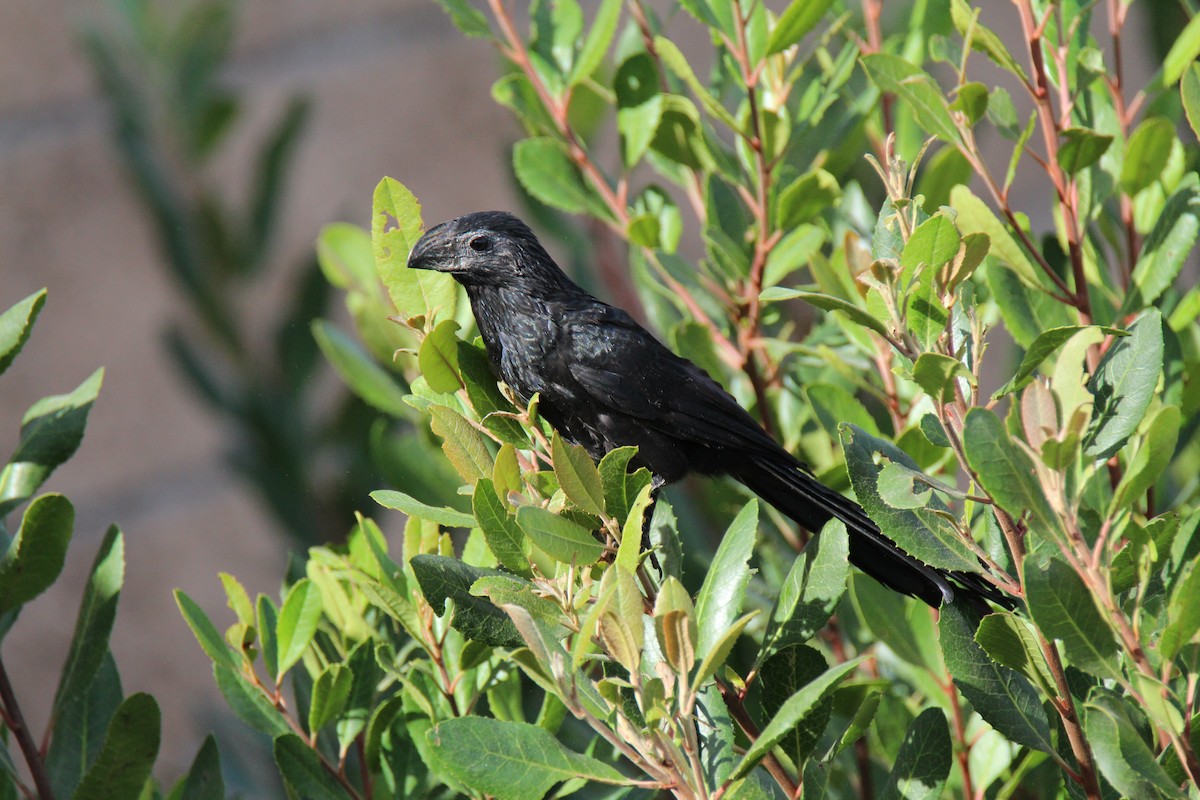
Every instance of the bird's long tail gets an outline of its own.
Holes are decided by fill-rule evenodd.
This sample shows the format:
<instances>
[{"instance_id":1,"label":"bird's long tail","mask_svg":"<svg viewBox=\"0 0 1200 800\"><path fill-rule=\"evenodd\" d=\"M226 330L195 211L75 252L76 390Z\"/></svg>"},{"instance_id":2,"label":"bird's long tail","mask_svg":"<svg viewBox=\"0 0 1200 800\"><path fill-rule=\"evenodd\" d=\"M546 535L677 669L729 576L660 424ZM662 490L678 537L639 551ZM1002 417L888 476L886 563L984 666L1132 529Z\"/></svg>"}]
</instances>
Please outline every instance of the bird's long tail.
<instances>
[{"instance_id":1,"label":"bird's long tail","mask_svg":"<svg viewBox=\"0 0 1200 800\"><path fill-rule=\"evenodd\" d=\"M1011 608L1012 600L975 575L945 571L923 563L907 553L886 537L858 504L823 485L790 456L785 459L760 458L736 472L735 477L774 507L812 532L819 531L828 520L835 518L845 523L849 536L849 556L851 563L871 577L893 590L918 598L935 608L953 601L956 595L977 607L986 608L985 598Z\"/></svg>"}]
</instances>

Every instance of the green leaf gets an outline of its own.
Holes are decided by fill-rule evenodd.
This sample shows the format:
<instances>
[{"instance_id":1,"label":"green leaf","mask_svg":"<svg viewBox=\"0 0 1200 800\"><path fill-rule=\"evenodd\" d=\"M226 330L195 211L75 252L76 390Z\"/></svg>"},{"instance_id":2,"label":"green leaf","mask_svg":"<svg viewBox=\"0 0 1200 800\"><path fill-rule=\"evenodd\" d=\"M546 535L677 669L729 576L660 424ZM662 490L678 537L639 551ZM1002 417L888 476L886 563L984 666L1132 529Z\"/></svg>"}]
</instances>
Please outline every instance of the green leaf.
<instances>
[{"instance_id":1,"label":"green leaf","mask_svg":"<svg viewBox=\"0 0 1200 800\"><path fill-rule=\"evenodd\" d=\"M782 584L769 618L757 662L761 664L775 653L808 641L826 624L845 592L849 568L849 551L848 536L844 523L832 519L821 532L812 538L794 561Z\"/></svg>"},{"instance_id":2,"label":"green leaf","mask_svg":"<svg viewBox=\"0 0 1200 800\"><path fill-rule=\"evenodd\" d=\"M907 270L916 270L920 264L935 269L949 262L957 254L961 242L961 238L953 221L947 215L939 213L922 222L912 233L908 241L904 246L900 264Z\"/></svg>"},{"instance_id":3,"label":"green leaf","mask_svg":"<svg viewBox=\"0 0 1200 800\"><path fill-rule=\"evenodd\" d=\"M901 57L885 53L872 53L862 57L862 63L872 81L883 91L897 95L910 106L919 125L930 134L952 144L958 141L959 135L943 93L933 78Z\"/></svg>"},{"instance_id":4,"label":"green leaf","mask_svg":"<svg viewBox=\"0 0 1200 800\"><path fill-rule=\"evenodd\" d=\"M802 645L796 645L782 649L764 662L760 671L763 711L768 718L775 716L789 697L826 672L829 666L824 656L816 649ZM832 715L834 703L831 695L820 704L777 745L785 751L795 764L802 764L812 752L825 730Z\"/></svg>"},{"instance_id":5,"label":"green leaf","mask_svg":"<svg viewBox=\"0 0 1200 800\"><path fill-rule=\"evenodd\" d=\"M802 175L781 191L776 210L777 227L784 230L790 230L804 224L820 218L825 211L838 205L841 199L841 188L833 175L823 169L817 168Z\"/></svg>"},{"instance_id":6,"label":"green leaf","mask_svg":"<svg viewBox=\"0 0 1200 800\"><path fill-rule=\"evenodd\" d=\"M276 628L278 659L275 677L278 684L283 676L301 657L313 639L322 613L322 598L317 586L307 578L302 578L290 587L280 610Z\"/></svg>"},{"instance_id":7,"label":"green leaf","mask_svg":"<svg viewBox=\"0 0 1200 800\"><path fill-rule=\"evenodd\" d=\"M1088 383L1088 389L1095 398L1091 422L1085 438L1085 453L1098 460L1107 459L1117 452L1141 422L1156 389L1162 369L1164 349L1161 312L1155 308L1147 308L1129 327L1129 336L1116 340L1104 355Z\"/></svg>"},{"instance_id":8,"label":"green leaf","mask_svg":"<svg viewBox=\"0 0 1200 800\"><path fill-rule=\"evenodd\" d=\"M974 638L977 618L955 603L942 608L938 625L940 643L945 663L957 687L980 715L1000 733L1013 742L1048 753L1055 752L1041 697L1032 684L1021 674L992 660Z\"/></svg>"},{"instance_id":9,"label":"green leaf","mask_svg":"<svg viewBox=\"0 0 1200 800\"><path fill-rule=\"evenodd\" d=\"M418 363L422 374L432 390L441 393L454 393L465 385L459 374L458 351L458 338L456 333L460 326L456 320L443 320L431 331L427 334L418 351Z\"/></svg>"},{"instance_id":10,"label":"green leaf","mask_svg":"<svg viewBox=\"0 0 1200 800\"><path fill-rule=\"evenodd\" d=\"M704 654L694 679L697 685L701 685L708 681L714 674L723 667L732 650L748 624L758 615L759 611L755 609L739 618L730 624L712 644L711 648Z\"/></svg>"},{"instance_id":11,"label":"green leaf","mask_svg":"<svg viewBox=\"0 0 1200 800\"><path fill-rule=\"evenodd\" d=\"M531 574L529 560L525 552L525 535L516 521L508 513L503 502L497 496L493 482L488 478L481 478L477 481L473 494L473 512L491 551L501 565L518 574L527 576Z\"/></svg>"},{"instance_id":12,"label":"green leaf","mask_svg":"<svg viewBox=\"0 0 1200 800\"><path fill-rule=\"evenodd\" d=\"M358 225L341 222L334 222L324 226L319 233L316 244L318 265L328 282L338 288L348 290L374 291L378 281L369 232Z\"/></svg>"},{"instance_id":13,"label":"green leaf","mask_svg":"<svg viewBox=\"0 0 1200 800\"><path fill-rule=\"evenodd\" d=\"M744 776L755 766L798 725L811 715L833 691L862 661L864 657L858 657L831 668L788 698L761 731L758 737L747 750L732 774L734 779Z\"/></svg>"},{"instance_id":14,"label":"green leaf","mask_svg":"<svg viewBox=\"0 0 1200 800\"><path fill-rule=\"evenodd\" d=\"M931 507L922 509L896 509L889 506L880 497L877 484L881 465L876 463L876 453L913 471L919 471L919 466L905 453L889 441L875 437L851 425L844 425L840 428L841 442L851 483L860 504L885 535L913 557L927 564L945 569L975 572L979 570L978 559L968 546L962 541L954 527L938 514L946 509L939 499L931 497Z\"/></svg>"},{"instance_id":15,"label":"green leaf","mask_svg":"<svg viewBox=\"0 0 1200 800\"><path fill-rule=\"evenodd\" d=\"M993 399L1021 390L1032 381L1037 370L1045 360L1079 332L1091 328L1097 329L1108 335L1123 335L1124 331L1100 326L1067 326L1046 330L1040 333L1027 350L1014 376L1003 386L994 393Z\"/></svg>"},{"instance_id":16,"label":"green leaf","mask_svg":"<svg viewBox=\"0 0 1200 800\"><path fill-rule=\"evenodd\" d=\"M1030 532L1036 536L1048 536L1060 541L1066 540L1061 520L1050 505L1041 487L1032 459L1012 441L999 418L991 411L981 408L971 408L964 423L963 444L968 463L977 475L982 486L1003 509L1019 519L1026 510L1030 513Z\"/></svg>"},{"instance_id":17,"label":"green leaf","mask_svg":"<svg viewBox=\"0 0 1200 800\"><path fill-rule=\"evenodd\" d=\"M20 527L0 561L0 615L21 606L48 589L61 573L72 533L75 516L74 508L68 499L58 494L47 494L36 498L25 510Z\"/></svg>"},{"instance_id":18,"label":"green leaf","mask_svg":"<svg viewBox=\"0 0 1200 800\"><path fill-rule=\"evenodd\" d=\"M178 796L172 795L172 800L226 800L225 788L221 772L218 746L213 735L209 734L205 739L182 782Z\"/></svg>"},{"instance_id":19,"label":"green leaf","mask_svg":"<svg viewBox=\"0 0 1200 800\"><path fill-rule=\"evenodd\" d=\"M996 301L1005 324L1014 339L1022 348L1030 348L1038 336L1047 330L1074 325L1076 321L1063 304L1044 291L1030 286L1024 282L1016 272L997 264L987 270L987 284Z\"/></svg>"},{"instance_id":20,"label":"green leaf","mask_svg":"<svg viewBox=\"0 0 1200 800\"><path fill-rule=\"evenodd\" d=\"M71 797L88 766L94 762L102 744L105 731L124 697L116 664L111 652L106 650L98 668L92 676L90 684L66 702L53 718L53 732L45 765L56 797Z\"/></svg>"},{"instance_id":21,"label":"green leaf","mask_svg":"<svg viewBox=\"0 0 1200 800\"><path fill-rule=\"evenodd\" d=\"M1180 80L1188 66L1193 63L1200 54L1200 15L1193 17L1175 40L1163 62L1162 71L1163 86L1169 86Z\"/></svg>"},{"instance_id":22,"label":"green leaf","mask_svg":"<svg viewBox=\"0 0 1200 800\"><path fill-rule=\"evenodd\" d=\"M1073 175L1099 161L1112 143L1113 137L1109 135L1102 135L1088 128L1067 128L1062 133L1063 140L1057 152L1058 163L1068 174Z\"/></svg>"},{"instance_id":23,"label":"green leaf","mask_svg":"<svg viewBox=\"0 0 1200 800\"><path fill-rule=\"evenodd\" d=\"M54 700L53 715L57 719L73 704L80 701L89 691L106 658L110 658L108 645L124 575L124 538L117 526L111 526L107 531L95 558L84 592L68 652Z\"/></svg>"},{"instance_id":24,"label":"green leaf","mask_svg":"<svg viewBox=\"0 0 1200 800\"><path fill-rule=\"evenodd\" d=\"M628 516L634 497L641 488L637 487L631 496L629 482L631 476L628 471L629 463L636 455L637 447L626 446L626 447L615 448L604 455L597 468L600 475L603 489L605 507L609 514L622 521Z\"/></svg>"},{"instance_id":25,"label":"green leaf","mask_svg":"<svg viewBox=\"0 0 1200 800\"><path fill-rule=\"evenodd\" d=\"M952 21L959 34L965 38L970 27L971 33L971 45L973 50L984 53L996 64L1019 78L1023 81L1027 80L1025 73L998 35L978 22L978 11L972 9L965 0L951 0L950 7Z\"/></svg>"},{"instance_id":26,"label":"green leaf","mask_svg":"<svg viewBox=\"0 0 1200 800\"><path fill-rule=\"evenodd\" d=\"M438 555L422 554L413 557L409 562L425 597L436 613L442 616L446 611L446 600L453 600L454 606L453 627L469 639L497 647L520 647L523 640L508 615L486 600L472 594L471 587L481 578L493 576L513 577L499 570L473 567L453 558Z\"/></svg>"},{"instance_id":27,"label":"green leaf","mask_svg":"<svg viewBox=\"0 0 1200 800\"><path fill-rule=\"evenodd\" d=\"M252 685L238 667L228 667L216 662L213 667L214 679L218 688L230 709L240 720L255 730L273 737L291 732L291 728L282 713L258 686Z\"/></svg>"},{"instance_id":28,"label":"green leaf","mask_svg":"<svg viewBox=\"0 0 1200 800\"><path fill-rule=\"evenodd\" d=\"M1194 134L1200 138L1200 63L1194 62L1186 68L1181 81L1181 98L1186 117Z\"/></svg>"},{"instance_id":29,"label":"green leaf","mask_svg":"<svg viewBox=\"0 0 1200 800\"><path fill-rule=\"evenodd\" d=\"M428 731L427 738L439 765L457 781L479 793L502 800L540 800L554 784L578 778L612 784L624 785L631 782L609 764L566 748L547 731L535 725L473 716L447 720L436 725Z\"/></svg>"},{"instance_id":30,"label":"green leaf","mask_svg":"<svg viewBox=\"0 0 1200 800\"><path fill-rule=\"evenodd\" d=\"M384 507L401 511L407 515L439 524L446 527L471 528L475 526L475 518L471 515L450 508L429 506L404 493L393 490L377 490L371 493L371 498Z\"/></svg>"},{"instance_id":31,"label":"green leaf","mask_svg":"<svg viewBox=\"0 0 1200 800\"><path fill-rule=\"evenodd\" d=\"M354 679L354 675L348 667L339 663L333 663L324 669L313 684L311 699L308 712L308 732L313 736L341 714L349 698Z\"/></svg>"},{"instance_id":32,"label":"green leaf","mask_svg":"<svg viewBox=\"0 0 1200 800\"><path fill-rule=\"evenodd\" d=\"M696 649L697 656L702 659L712 650L740 613L751 572L748 562L754 547L758 525L758 502L752 498L739 512L723 536L696 600L696 617L699 634Z\"/></svg>"},{"instance_id":33,"label":"green leaf","mask_svg":"<svg viewBox=\"0 0 1200 800\"><path fill-rule=\"evenodd\" d=\"M557 140L546 137L534 137L521 140L513 148L513 165L515 173L522 186L535 198L548 205L568 213L588 213L603 219L611 219L611 213L591 188L586 185L582 176L562 144Z\"/></svg>"},{"instance_id":34,"label":"green leaf","mask_svg":"<svg viewBox=\"0 0 1200 800\"><path fill-rule=\"evenodd\" d=\"M392 416L402 417L407 415L408 408L404 401L406 393L394 377L375 362L362 348L359 344L327 320L320 319L312 321L312 333L323 354L355 395L376 409Z\"/></svg>"},{"instance_id":35,"label":"green leaf","mask_svg":"<svg viewBox=\"0 0 1200 800\"><path fill-rule=\"evenodd\" d=\"M1130 461L1115 491L1110 507L1114 511L1121 510L1127 505L1134 503L1153 486L1169 464L1174 454L1182 421L1182 413L1178 406L1161 406L1147 425L1145 436L1136 453Z\"/></svg>"},{"instance_id":36,"label":"green leaf","mask_svg":"<svg viewBox=\"0 0 1200 800\"><path fill-rule=\"evenodd\" d=\"M111 721L99 754L87 772L73 796L75 800L138 800L151 773L160 743L161 715L157 704L149 694L138 693L130 696L118 708Z\"/></svg>"},{"instance_id":37,"label":"green leaf","mask_svg":"<svg viewBox=\"0 0 1200 800\"><path fill-rule=\"evenodd\" d=\"M849 597L858 616L875 638L892 650L898 658L916 667L937 672L945 670L936 644L934 625L925 605L915 603L898 595L877 581L859 573L851 573Z\"/></svg>"},{"instance_id":38,"label":"green leaf","mask_svg":"<svg viewBox=\"0 0 1200 800\"><path fill-rule=\"evenodd\" d=\"M1019 672L1048 692L1055 683L1041 651L1038 635L1027 621L1010 612L999 612L987 615L980 623L974 635L975 640L994 661Z\"/></svg>"},{"instance_id":39,"label":"green leaf","mask_svg":"<svg viewBox=\"0 0 1200 800\"><path fill-rule=\"evenodd\" d=\"M419 203L408 189L392 178L384 178L376 187L373 197L372 226L372 241L377 270L399 315L405 319L424 317L428 319L453 317L459 294L458 286L449 274L423 270L407 269L407 258L421 233L421 211ZM389 226L389 220L395 220L395 226Z\"/></svg>"},{"instance_id":40,"label":"green leaf","mask_svg":"<svg viewBox=\"0 0 1200 800\"><path fill-rule=\"evenodd\" d=\"M275 738L273 746L273 754L280 773L291 790L306 800L345 800L346 794L340 785L322 763L320 755L294 733L289 732Z\"/></svg>"},{"instance_id":41,"label":"green leaf","mask_svg":"<svg viewBox=\"0 0 1200 800\"><path fill-rule=\"evenodd\" d=\"M940 798L952 764L952 748L948 725L941 708L926 708L911 724L898 753L890 776L880 795L885 800L919 800Z\"/></svg>"},{"instance_id":42,"label":"green leaf","mask_svg":"<svg viewBox=\"0 0 1200 800\"><path fill-rule=\"evenodd\" d=\"M552 439L552 456L555 474L564 493L575 506L586 513L599 516L605 513L605 495L601 476L594 461L583 447L565 442L556 430Z\"/></svg>"},{"instance_id":43,"label":"green leaf","mask_svg":"<svg viewBox=\"0 0 1200 800\"><path fill-rule=\"evenodd\" d=\"M235 613L239 621L248 625L255 625L255 615L253 605L244 587L235 576L221 571L218 575L226 594L227 604Z\"/></svg>"},{"instance_id":44,"label":"green leaf","mask_svg":"<svg viewBox=\"0 0 1200 800\"><path fill-rule=\"evenodd\" d=\"M433 405L429 408L432 419L431 427L434 434L443 439L442 448L447 458L464 481L472 484L480 478L491 475L494 463L488 449L483 435L460 414L447 406Z\"/></svg>"},{"instance_id":45,"label":"green leaf","mask_svg":"<svg viewBox=\"0 0 1200 800\"><path fill-rule=\"evenodd\" d=\"M0 375L5 372L23 347L29 336L46 299L47 289L42 289L19 302L0 315Z\"/></svg>"},{"instance_id":46,"label":"green leaf","mask_svg":"<svg viewBox=\"0 0 1200 800\"><path fill-rule=\"evenodd\" d=\"M759 297L762 302L771 302L792 299L800 299L813 306L829 311L839 311L845 314L853 321L889 339L890 334L885 324L865 310L849 302L836 297L820 293L790 289L776 286L763 290Z\"/></svg>"},{"instance_id":47,"label":"green leaf","mask_svg":"<svg viewBox=\"0 0 1200 800\"><path fill-rule=\"evenodd\" d=\"M46 397L34 403L23 416L19 445L0 474L0 517L4 515L31 496L58 466L72 456L81 442L91 408L98 394L103 379L104 369L95 372L69 394Z\"/></svg>"},{"instance_id":48,"label":"green leaf","mask_svg":"<svg viewBox=\"0 0 1200 800\"><path fill-rule=\"evenodd\" d=\"M731 130L739 132L743 129L728 110L721 104L720 100L705 88L696 76L686 57L674 42L662 36L656 36L654 40L655 49L662 63L688 86L709 115L719 120Z\"/></svg>"},{"instance_id":49,"label":"green leaf","mask_svg":"<svg viewBox=\"0 0 1200 800\"><path fill-rule=\"evenodd\" d=\"M649 531L647 514L653 515L652 507L655 502L653 485L647 481L638 492L633 501L622 527L621 537L615 562L631 572L635 572L640 560L643 530Z\"/></svg>"},{"instance_id":50,"label":"green leaf","mask_svg":"<svg viewBox=\"0 0 1200 800\"><path fill-rule=\"evenodd\" d=\"M953 357L934 352L923 352L914 363L912 372L914 381L936 402L948 402L953 399L955 382L960 378L972 378L973 376L962 362Z\"/></svg>"},{"instance_id":51,"label":"green leaf","mask_svg":"<svg viewBox=\"0 0 1200 800\"><path fill-rule=\"evenodd\" d=\"M1155 302L1176 279L1192 251L1200 228L1200 195L1196 179L1186 179L1177 191L1168 199L1150 233L1144 241L1131 277L1131 286L1122 305L1122 315L1133 313Z\"/></svg>"},{"instance_id":52,"label":"green leaf","mask_svg":"<svg viewBox=\"0 0 1200 800\"><path fill-rule=\"evenodd\" d=\"M1091 694L1084 710L1084 730L1102 774L1122 796L1133 798L1184 797L1175 781L1170 778L1142 737L1141 730L1145 728L1145 721L1124 699L1112 691L1102 690Z\"/></svg>"},{"instance_id":53,"label":"green leaf","mask_svg":"<svg viewBox=\"0 0 1200 800\"><path fill-rule=\"evenodd\" d=\"M617 102L617 126L620 134L625 165L631 167L642 158L653 141L663 114L665 101L659 90L659 77L656 61L645 52L637 52L621 63L614 77L614 86Z\"/></svg>"},{"instance_id":54,"label":"green leaf","mask_svg":"<svg viewBox=\"0 0 1200 800\"><path fill-rule=\"evenodd\" d=\"M1200 562L1192 561L1184 567L1171 592L1167 607L1166 624L1159 639L1159 650L1164 661L1173 661L1185 645L1190 643L1200 629L1200 566Z\"/></svg>"},{"instance_id":55,"label":"green leaf","mask_svg":"<svg viewBox=\"0 0 1200 800\"><path fill-rule=\"evenodd\" d=\"M516 518L519 525L533 543L557 561L582 567L594 564L603 552L603 546L588 529L577 523L537 506L524 506L517 510Z\"/></svg>"},{"instance_id":56,"label":"green leaf","mask_svg":"<svg viewBox=\"0 0 1200 800\"><path fill-rule=\"evenodd\" d=\"M1120 184L1123 191L1132 196L1151 186L1161 176L1170 156L1172 145L1176 138L1175 127L1167 118L1154 116L1144 119L1129 137L1121 169Z\"/></svg>"},{"instance_id":57,"label":"green leaf","mask_svg":"<svg viewBox=\"0 0 1200 800\"><path fill-rule=\"evenodd\" d=\"M568 77L568 85L573 86L590 77L602 63L604 55L613 39L618 25L622 0L603 0Z\"/></svg>"},{"instance_id":58,"label":"green leaf","mask_svg":"<svg viewBox=\"0 0 1200 800\"><path fill-rule=\"evenodd\" d=\"M963 112L968 124L973 126L985 116L989 101L988 89L984 84L976 82L968 82L958 87L955 99L949 106L950 110Z\"/></svg>"},{"instance_id":59,"label":"green leaf","mask_svg":"<svg viewBox=\"0 0 1200 800\"><path fill-rule=\"evenodd\" d=\"M961 234L986 233L991 242L990 252L1017 274L1025 285L1034 288L1040 288L1042 284L1033 264L1020 245L1009 232L1007 228L984 203L965 186L956 186L951 191L950 204L958 213L955 221Z\"/></svg>"},{"instance_id":60,"label":"green leaf","mask_svg":"<svg viewBox=\"0 0 1200 800\"><path fill-rule=\"evenodd\" d=\"M766 56L780 52L797 43L815 27L832 5L832 0L803 0L796 2L791 2L777 20L768 40L766 48Z\"/></svg>"},{"instance_id":61,"label":"green leaf","mask_svg":"<svg viewBox=\"0 0 1200 800\"><path fill-rule=\"evenodd\" d=\"M1024 581L1027 592L1027 604L1034 621L1044 636L1051 639L1062 639L1066 655L1077 667L1103 678L1117 677L1121 674L1114 661L1118 650L1116 640L1079 575L1066 564L1055 558L1042 565L1035 564L1036 559L1029 558L1024 563Z\"/></svg>"}]
</instances>

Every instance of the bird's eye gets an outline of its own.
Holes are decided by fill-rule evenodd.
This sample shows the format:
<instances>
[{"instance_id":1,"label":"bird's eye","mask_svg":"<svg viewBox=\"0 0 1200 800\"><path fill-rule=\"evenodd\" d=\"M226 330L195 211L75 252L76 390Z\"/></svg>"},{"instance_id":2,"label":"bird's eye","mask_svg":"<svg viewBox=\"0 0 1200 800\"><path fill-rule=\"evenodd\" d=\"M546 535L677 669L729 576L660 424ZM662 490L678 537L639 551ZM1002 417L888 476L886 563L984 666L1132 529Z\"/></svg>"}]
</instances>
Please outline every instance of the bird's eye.
<instances>
[{"instance_id":1,"label":"bird's eye","mask_svg":"<svg viewBox=\"0 0 1200 800\"><path fill-rule=\"evenodd\" d=\"M492 242L487 236L475 236L468 242L471 249L477 252L486 252L492 249Z\"/></svg>"}]
</instances>

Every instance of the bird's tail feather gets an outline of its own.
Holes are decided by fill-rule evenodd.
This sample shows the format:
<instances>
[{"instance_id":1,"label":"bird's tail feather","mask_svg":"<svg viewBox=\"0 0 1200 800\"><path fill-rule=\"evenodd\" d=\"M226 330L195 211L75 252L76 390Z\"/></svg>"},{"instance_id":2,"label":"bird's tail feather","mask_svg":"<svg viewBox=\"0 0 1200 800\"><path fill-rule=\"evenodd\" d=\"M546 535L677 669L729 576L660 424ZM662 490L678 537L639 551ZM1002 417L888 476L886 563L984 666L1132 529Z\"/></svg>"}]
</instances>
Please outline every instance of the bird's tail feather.
<instances>
[{"instance_id":1,"label":"bird's tail feather","mask_svg":"<svg viewBox=\"0 0 1200 800\"><path fill-rule=\"evenodd\" d=\"M761 458L736 473L736 477L764 500L809 530L816 532L831 518L842 520L850 535L850 561L858 568L889 588L918 598L934 607L953 601L957 592L974 605L985 607L984 598L1002 602L1000 593L975 576L944 571L926 564L911 556L886 537L858 504L825 486L789 457L788 460Z\"/></svg>"}]
</instances>

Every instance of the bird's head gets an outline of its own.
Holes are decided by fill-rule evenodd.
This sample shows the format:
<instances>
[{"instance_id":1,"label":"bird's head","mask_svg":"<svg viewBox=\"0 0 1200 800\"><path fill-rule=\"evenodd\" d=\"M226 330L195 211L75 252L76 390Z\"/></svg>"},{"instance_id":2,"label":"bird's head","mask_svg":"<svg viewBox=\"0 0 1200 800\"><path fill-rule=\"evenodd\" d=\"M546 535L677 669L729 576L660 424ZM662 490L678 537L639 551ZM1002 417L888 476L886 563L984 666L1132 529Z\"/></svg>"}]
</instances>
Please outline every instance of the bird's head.
<instances>
[{"instance_id":1,"label":"bird's head","mask_svg":"<svg viewBox=\"0 0 1200 800\"><path fill-rule=\"evenodd\" d=\"M514 215L500 211L486 211L468 214L440 224L427 230L412 249L407 264L409 268L432 270L451 274L464 286L499 285L506 286L559 287L570 283L542 246L530 228Z\"/></svg>"}]
</instances>

